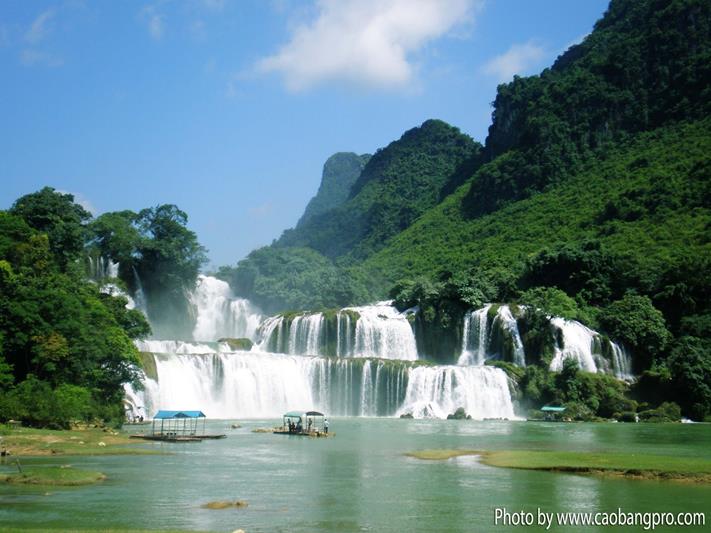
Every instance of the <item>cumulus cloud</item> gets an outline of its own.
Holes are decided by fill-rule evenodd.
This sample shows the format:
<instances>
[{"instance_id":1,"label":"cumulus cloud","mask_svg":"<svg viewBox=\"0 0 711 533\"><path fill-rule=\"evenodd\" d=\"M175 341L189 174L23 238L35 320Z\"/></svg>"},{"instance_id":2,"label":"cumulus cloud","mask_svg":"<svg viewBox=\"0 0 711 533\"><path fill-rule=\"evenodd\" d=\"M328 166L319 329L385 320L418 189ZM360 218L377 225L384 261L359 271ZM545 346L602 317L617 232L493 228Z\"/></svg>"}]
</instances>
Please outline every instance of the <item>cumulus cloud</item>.
<instances>
[{"instance_id":1,"label":"cumulus cloud","mask_svg":"<svg viewBox=\"0 0 711 533\"><path fill-rule=\"evenodd\" d=\"M37 44L47 36L52 19L55 17L55 10L51 8L39 14L34 20L25 34L25 40L31 44Z\"/></svg>"},{"instance_id":2,"label":"cumulus cloud","mask_svg":"<svg viewBox=\"0 0 711 533\"><path fill-rule=\"evenodd\" d=\"M511 80L515 74L522 74L539 65L546 55L545 50L541 45L534 41L528 41L527 43L521 44L514 44L504 53L495 57L485 64L482 70L486 74L496 78L498 82L503 83Z\"/></svg>"},{"instance_id":3,"label":"cumulus cloud","mask_svg":"<svg viewBox=\"0 0 711 533\"><path fill-rule=\"evenodd\" d=\"M323 82L336 81L376 88L400 88L408 85L415 77L411 56L427 43L446 34L457 25L471 18L476 0L319 0L315 21L295 27L289 42L276 53L261 60L257 66L258 71L265 73L275 72L282 75L289 90L301 91Z\"/></svg>"}]
</instances>

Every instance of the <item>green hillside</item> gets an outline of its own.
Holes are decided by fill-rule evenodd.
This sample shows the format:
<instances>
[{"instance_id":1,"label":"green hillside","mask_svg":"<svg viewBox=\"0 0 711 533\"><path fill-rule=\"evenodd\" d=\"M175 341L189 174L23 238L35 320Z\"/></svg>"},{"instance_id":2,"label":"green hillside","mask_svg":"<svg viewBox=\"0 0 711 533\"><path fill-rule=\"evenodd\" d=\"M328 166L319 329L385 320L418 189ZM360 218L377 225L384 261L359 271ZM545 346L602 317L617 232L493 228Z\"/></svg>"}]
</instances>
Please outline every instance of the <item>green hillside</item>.
<instances>
[{"instance_id":1,"label":"green hillside","mask_svg":"<svg viewBox=\"0 0 711 533\"><path fill-rule=\"evenodd\" d=\"M324 164L321 183L317 193L308 203L302 216L298 222L297 227L302 226L315 216L337 207L346 201L349 197L351 189L371 156L367 154L359 155L349 152L340 152L331 156Z\"/></svg>"},{"instance_id":2,"label":"green hillside","mask_svg":"<svg viewBox=\"0 0 711 533\"><path fill-rule=\"evenodd\" d=\"M595 241L626 266L624 275L641 290L649 290L658 285L666 272L690 257L708 257L711 252L711 180L711 120L694 122L639 135L611 149L604 159L592 159L577 173L559 185L481 217L472 219L466 216L465 202L472 184L466 184L392 240L386 248L365 261L362 266L379 280L381 293L402 277L427 276L446 270L459 271L504 267L519 275L523 274L527 260L539 251L577 242Z\"/></svg>"},{"instance_id":3,"label":"green hillside","mask_svg":"<svg viewBox=\"0 0 711 533\"><path fill-rule=\"evenodd\" d=\"M414 220L439 202L445 194L464 181L478 160L481 146L452 126L437 120L428 120L420 126L405 132L401 138L375 153L365 166L350 192L349 199L338 207L311 217L292 230L287 230L277 242L278 246L310 247L331 258L347 256L360 259L381 248L387 240L409 226Z\"/></svg>"}]
</instances>

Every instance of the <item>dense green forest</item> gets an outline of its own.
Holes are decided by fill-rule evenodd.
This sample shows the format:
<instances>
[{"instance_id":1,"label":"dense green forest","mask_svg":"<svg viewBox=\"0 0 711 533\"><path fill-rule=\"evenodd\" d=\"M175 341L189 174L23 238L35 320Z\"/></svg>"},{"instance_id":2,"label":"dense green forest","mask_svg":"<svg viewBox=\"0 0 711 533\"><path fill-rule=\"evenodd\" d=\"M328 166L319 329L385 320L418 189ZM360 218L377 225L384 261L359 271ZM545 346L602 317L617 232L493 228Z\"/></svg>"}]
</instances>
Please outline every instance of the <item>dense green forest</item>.
<instances>
[{"instance_id":1,"label":"dense green forest","mask_svg":"<svg viewBox=\"0 0 711 533\"><path fill-rule=\"evenodd\" d=\"M124 418L123 399L125 382L139 386L137 371L139 358L132 340L149 336L151 328L140 310L126 308L127 297L113 295L102 289L102 281L127 287L141 279L153 301L178 301L176 294L181 287L193 287L204 254L193 233L186 228L187 216L173 205L164 205L134 213L128 211L105 214L96 219L75 202L72 195L59 193L48 187L17 200L9 210L0 212L0 421L16 419L31 425L65 427L72 421L121 423ZM122 262L118 279L91 279L90 264L101 254ZM183 296L178 304L186 306ZM159 324L162 316L154 313Z\"/></svg>"},{"instance_id":2,"label":"dense green forest","mask_svg":"<svg viewBox=\"0 0 711 533\"><path fill-rule=\"evenodd\" d=\"M682 405L685 414L699 419L711 414L711 288L711 43L711 4L700 0L613 0L592 33L537 76L519 77L498 87L488 136L483 147L442 121L427 121L377 153L368 161L345 202L286 232L271 246L255 251L237 265L220 273L238 291L271 311L348 305L392 296L401 307L418 304L426 353L456 349L456 331L466 310L491 301L515 302L583 322L633 350L635 370L643 375L629 394L642 402L672 399ZM539 391L530 398L567 400L543 367L532 367L540 376L518 376L522 390ZM345 281L338 293L333 290L339 279Z\"/></svg>"}]
</instances>

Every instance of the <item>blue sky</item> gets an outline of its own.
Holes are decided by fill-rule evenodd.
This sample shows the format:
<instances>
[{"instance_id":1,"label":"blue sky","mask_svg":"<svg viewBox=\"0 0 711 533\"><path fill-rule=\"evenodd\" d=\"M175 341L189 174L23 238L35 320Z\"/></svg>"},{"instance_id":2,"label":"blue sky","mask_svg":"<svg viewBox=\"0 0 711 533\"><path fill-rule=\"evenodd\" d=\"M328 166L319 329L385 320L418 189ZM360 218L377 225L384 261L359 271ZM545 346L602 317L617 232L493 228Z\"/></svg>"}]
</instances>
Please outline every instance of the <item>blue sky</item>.
<instances>
[{"instance_id":1,"label":"blue sky","mask_svg":"<svg viewBox=\"0 0 711 533\"><path fill-rule=\"evenodd\" d=\"M598 0L337 0L298 1L282 0L157 0L151 1L1 0L0 17L0 209L8 208L17 197L48 185L74 194L96 213L174 203L190 214L190 226L208 249L212 265L233 264L254 248L268 243L294 224L318 187L323 161L336 151L373 152L429 118L442 118L483 143L497 84L517 74L536 74L569 46L585 37L608 4Z\"/></svg>"}]
</instances>

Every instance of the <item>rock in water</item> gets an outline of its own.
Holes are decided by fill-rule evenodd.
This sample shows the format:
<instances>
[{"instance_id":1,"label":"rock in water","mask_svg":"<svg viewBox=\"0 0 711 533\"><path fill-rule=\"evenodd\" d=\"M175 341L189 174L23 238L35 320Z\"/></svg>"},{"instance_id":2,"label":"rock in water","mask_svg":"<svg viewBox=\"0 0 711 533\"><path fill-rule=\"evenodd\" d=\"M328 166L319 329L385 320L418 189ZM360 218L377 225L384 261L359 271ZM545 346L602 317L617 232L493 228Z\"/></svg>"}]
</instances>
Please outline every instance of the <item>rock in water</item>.
<instances>
[{"instance_id":1,"label":"rock in water","mask_svg":"<svg viewBox=\"0 0 711 533\"><path fill-rule=\"evenodd\" d=\"M467 419L471 419L471 416L467 414L464 408L459 406L453 414L449 414L446 419L462 420Z\"/></svg>"}]
</instances>

